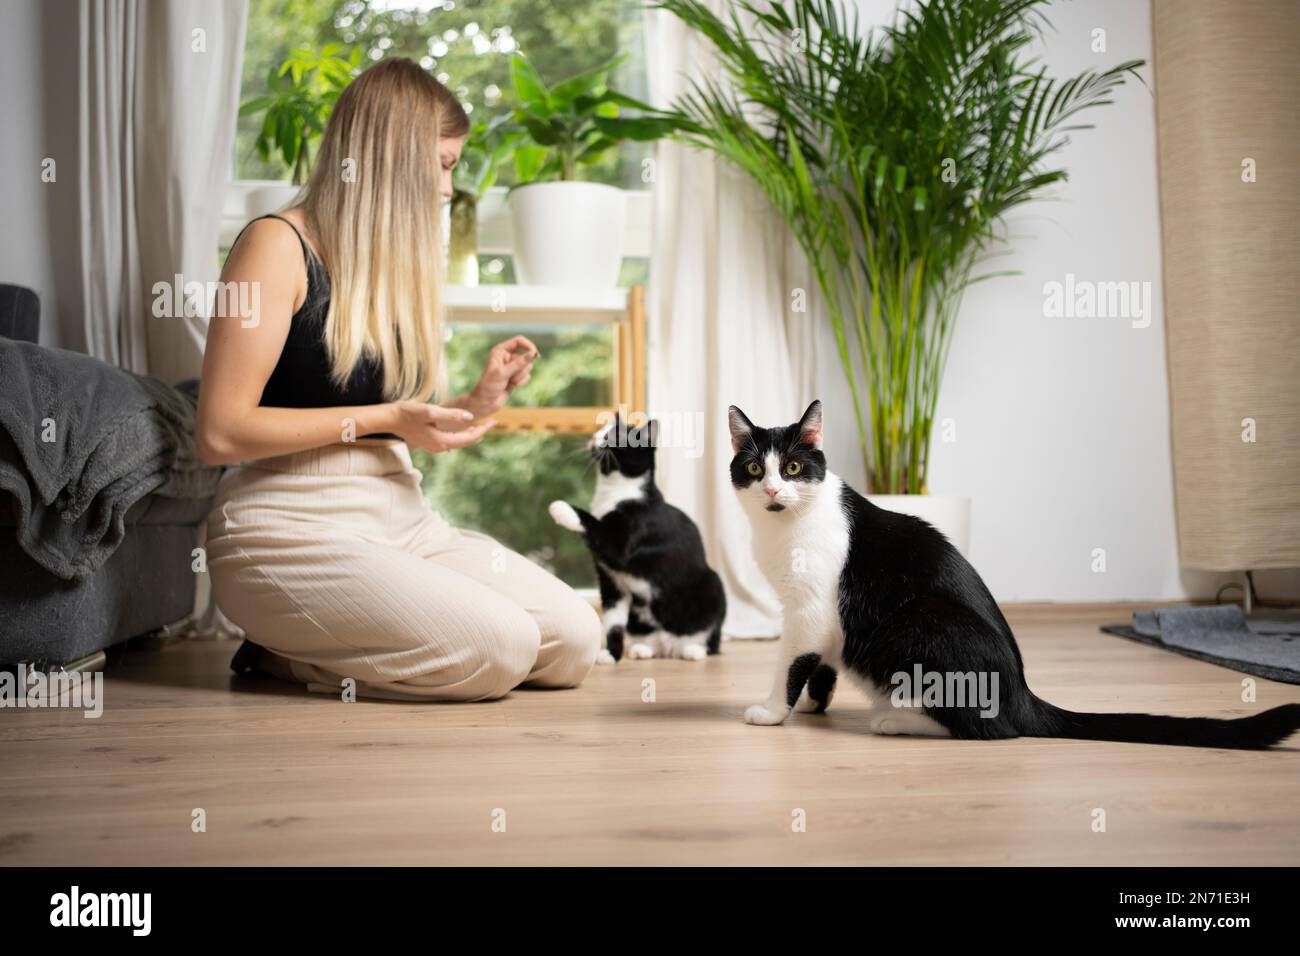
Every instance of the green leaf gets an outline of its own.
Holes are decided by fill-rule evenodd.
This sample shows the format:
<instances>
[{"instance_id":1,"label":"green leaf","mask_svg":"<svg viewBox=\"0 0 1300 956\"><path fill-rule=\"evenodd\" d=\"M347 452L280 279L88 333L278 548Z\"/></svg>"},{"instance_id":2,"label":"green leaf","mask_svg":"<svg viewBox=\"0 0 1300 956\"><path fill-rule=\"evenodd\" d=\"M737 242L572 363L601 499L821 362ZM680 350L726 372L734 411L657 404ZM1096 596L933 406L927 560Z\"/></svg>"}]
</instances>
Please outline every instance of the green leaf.
<instances>
[{"instance_id":1,"label":"green leaf","mask_svg":"<svg viewBox=\"0 0 1300 956\"><path fill-rule=\"evenodd\" d=\"M576 98L592 91L595 87L603 85L606 78L612 69L626 58L627 54L621 52L593 68L578 74L555 85L550 91L552 103L562 105L572 103Z\"/></svg>"},{"instance_id":2,"label":"green leaf","mask_svg":"<svg viewBox=\"0 0 1300 956\"><path fill-rule=\"evenodd\" d=\"M551 109L551 101L546 87L534 68L522 55L516 54L511 57L511 73L515 91L520 103L526 106L540 105L548 109Z\"/></svg>"},{"instance_id":3,"label":"green leaf","mask_svg":"<svg viewBox=\"0 0 1300 956\"><path fill-rule=\"evenodd\" d=\"M545 146L556 146L564 139L564 129L562 125L545 122L534 117L522 110L517 110L515 115L516 121L520 123L536 143Z\"/></svg>"},{"instance_id":4,"label":"green leaf","mask_svg":"<svg viewBox=\"0 0 1300 956\"><path fill-rule=\"evenodd\" d=\"M268 108L274 101L273 97L265 96L251 99L242 104L239 111L239 115L243 116L252 114Z\"/></svg>"},{"instance_id":5,"label":"green leaf","mask_svg":"<svg viewBox=\"0 0 1300 956\"><path fill-rule=\"evenodd\" d=\"M607 90L598 98L603 101L613 103L619 106L639 110L648 113L659 113L655 108L648 104L626 95L612 90Z\"/></svg>"},{"instance_id":6,"label":"green leaf","mask_svg":"<svg viewBox=\"0 0 1300 956\"><path fill-rule=\"evenodd\" d=\"M292 128L291 124L283 121L277 133L277 138L279 143L282 156L286 165L292 168L296 162L298 150L298 138Z\"/></svg>"},{"instance_id":7,"label":"green leaf","mask_svg":"<svg viewBox=\"0 0 1300 956\"><path fill-rule=\"evenodd\" d=\"M527 184L535 181L547 156L548 150L543 147L535 145L526 145L518 148L514 154L514 159L516 178L520 184Z\"/></svg>"},{"instance_id":8,"label":"green leaf","mask_svg":"<svg viewBox=\"0 0 1300 956\"><path fill-rule=\"evenodd\" d=\"M616 141L627 140L642 142L656 141L675 132L675 125L670 121L654 117L627 117L611 118L597 117L592 121L597 129L606 137Z\"/></svg>"},{"instance_id":9,"label":"green leaf","mask_svg":"<svg viewBox=\"0 0 1300 956\"><path fill-rule=\"evenodd\" d=\"M874 188L877 193L882 189L886 176L889 163L887 156L881 155L877 157L874 182Z\"/></svg>"},{"instance_id":10,"label":"green leaf","mask_svg":"<svg viewBox=\"0 0 1300 956\"><path fill-rule=\"evenodd\" d=\"M593 164L600 161L607 155L609 151L617 147L618 141L614 139L600 137L589 142L578 154L576 158L577 162L587 165Z\"/></svg>"},{"instance_id":11,"label":"green leaf","mask_svg":"<svg viewBox=\"0 0 1300 956\"><path fill-rule=\"evenodd\" d=\"M579 116L601 116L607 118L613 118L618 116L620 112L618 104L604 98L597 98L582 96L574 100L572 106L573 112Z\"/></svg>"},{"instance_id":12,"label":"green leaf","mask_svg":"<svg viewBox=\"0 0 1300 956\"><path fill-rule=\"evenodd\" d=\"M814 192L810 174L797 139L792 131L787 128L786 133L787 148L790 154L791 164L802 199L806 203L811 202Z\"/></svg>"}]
</instances>

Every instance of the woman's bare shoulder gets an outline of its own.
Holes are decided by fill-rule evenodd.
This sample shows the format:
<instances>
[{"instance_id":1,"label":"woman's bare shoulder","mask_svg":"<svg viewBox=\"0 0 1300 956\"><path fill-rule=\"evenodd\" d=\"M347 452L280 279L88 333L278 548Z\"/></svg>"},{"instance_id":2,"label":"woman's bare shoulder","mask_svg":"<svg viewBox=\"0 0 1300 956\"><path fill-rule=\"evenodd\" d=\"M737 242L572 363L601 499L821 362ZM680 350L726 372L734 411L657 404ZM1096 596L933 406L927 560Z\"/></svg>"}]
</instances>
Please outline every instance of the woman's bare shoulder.
<instances>
[{"instance_id":1,"label":"woman's bare shoulder","mask_svg":"<svg viewBox=\"0 0 1300 956\"><path fill-rule=\"evenodd\" d=\"M287 222L277 218L265 217L251 221L244 229L230 252L229 259L254 255L259 258L269 257L279 263L302 259L302 246L298 236Z\"/></svg>"},{"instance_id":2,"label":"woman's bare shoulder","mask_svg":"<svg viewBox=\"0 0 1300 956\"><path fill-rule=\"evenodd\" d=\"M288 223L272 218L264 218L252 221L244 230L230 251L222 271L222 279L227 282L258 282L263 303L278 300L295 312L305 298L308 285L308 272L301 242Z\"/></svg>"}]
</instances>

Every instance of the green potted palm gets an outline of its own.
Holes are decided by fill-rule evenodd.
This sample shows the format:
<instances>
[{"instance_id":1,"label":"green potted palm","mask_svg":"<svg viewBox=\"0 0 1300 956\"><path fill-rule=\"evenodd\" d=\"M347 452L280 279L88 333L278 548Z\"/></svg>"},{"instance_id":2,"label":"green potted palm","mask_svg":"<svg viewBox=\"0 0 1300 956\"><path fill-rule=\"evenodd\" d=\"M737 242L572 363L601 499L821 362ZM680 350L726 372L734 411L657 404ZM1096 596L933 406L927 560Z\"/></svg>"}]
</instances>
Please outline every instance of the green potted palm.
<instances>
[{"instance_id":1,"label":"green potted palm","mask_svg":"<svg viewBox=\"0 0 1300 956\"><path fill-rule=\"evenodd\" d=\"M614 287L623 256L626 201L623 191L613 186L580 180L581 172L602 161L625 140L654 141L674 130L674 122L655 115L623 116L623 107L653 113L650 107L608 87L608 74L624 57L620 55L549 87L525 58L515 54L511 66L515 100L513 119L526 137L513 151L516 182L508 196L513 230L516 275L523 284Z\"/></svg>"},{"instance_id":2,"label":"green potted palm","mask_svg":"<svg viewBox=\"0 0 1300 956\"><path fill-rule=\"evenodd\" d=\"M716 52L724 77L697 83L671 110L686 141L733 161L761 187L800 242L823 295L850 392L870 491L881 506L920 515L945 531L963 551L968 539L969 499L929 496L927 479L935 410L962 293L973 283L999 274L981 266L1003 239L1002 225L1009 211L1044 194L1068 175L1051 161L1085 111L1111 102L1116 89L1143 64L1134 60L1062 80L1054 77L1030 55L1029 46L1046 24L1043 0L926 0L901 8L892 26L873 36L839 0L738 1L722 16L699 0L663 0L658 4L702 34Z\"/></svg>"},{"instance_id":3,"label":"green potted palm","mask_svg":"<svg viewBox=\"0 0 1300 956\"><path fill-rule=\"evenodd\" d=\"M262 187L250 192L246 199L246 211L249 216L256 216L282 209L292 204L306 182L310 169L312 147L319 141L336 101L359 67L361 51L359 46L346 53L339 44L328 44L318 51L305 47L294 49L279 66L270 70L267 79L267 94L248 100L241 105L240 115L263 115L263 122L255 145L263 159L268 161L275 155L280 156L290 171L290 183Z\"/></svg>"}]
</instances>

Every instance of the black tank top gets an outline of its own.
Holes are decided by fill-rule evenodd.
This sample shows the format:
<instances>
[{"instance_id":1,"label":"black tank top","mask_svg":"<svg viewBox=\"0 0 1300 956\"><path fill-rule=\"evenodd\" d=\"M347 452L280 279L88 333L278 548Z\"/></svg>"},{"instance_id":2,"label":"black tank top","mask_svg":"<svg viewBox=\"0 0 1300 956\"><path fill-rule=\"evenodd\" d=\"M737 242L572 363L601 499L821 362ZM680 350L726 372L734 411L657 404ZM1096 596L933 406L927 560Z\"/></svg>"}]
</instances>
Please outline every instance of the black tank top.
<instances>
[{"instance_id":1,"label":"black tank top","mask_svg":"<svg viewBox=\"0 0 1300 956\"><path fill-rule=\"evenodd\" d=\"M341 388L331 377L331 365L324 337L324 324L330 300L330 281L323 264L314 254L293 222L277 215L268 215L254 219L277 219L293 229L302 247L307 270L307 291L301 307L294 313L282 352L264 388L259 405L266 407L308 408L380 404L384 402L382 367L380 363L363 357ZM400 440L398 435L387 433L374 433L358 437Z\"/></svg>"}]
</instances>

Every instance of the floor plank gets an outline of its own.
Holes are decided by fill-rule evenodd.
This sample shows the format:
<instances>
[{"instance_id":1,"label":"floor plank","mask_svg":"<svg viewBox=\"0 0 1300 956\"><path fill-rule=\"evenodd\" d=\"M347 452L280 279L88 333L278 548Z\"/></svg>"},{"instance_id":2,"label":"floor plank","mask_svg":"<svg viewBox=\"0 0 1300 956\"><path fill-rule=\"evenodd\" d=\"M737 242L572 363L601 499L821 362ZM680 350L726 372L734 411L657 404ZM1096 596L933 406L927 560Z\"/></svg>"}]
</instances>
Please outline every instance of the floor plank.
<instances>
[{"instance_id":1,"label":"floor plank","mask_svg":"<svg viewBox=\"0 0 1300 956\"><path fill-rule=\"evenodd\" d=\"M1069 741L1022 740L987 743L869 736L863 698L844 687L827 716L797 716L780 728L746 727L739 715L768 689L774 644L732 643L707 662L648 661L597 669L577 691L517 692L502 702L453 705L343 703L270 680L235 680L226 668L233 644L189 641L157 651L132 651L107 671L105 714L94 721L68 710L0 710L0 864L1134 864L1296 865L1300 855L1300 738L1272 752L1246 753ZM1258 704L1242 703L1243 675L1096 632L1097 624L1126 618L1127 608L1010 608L1034 688L1066 708L1232 716L1300 698L1300 687L1257 680ZM206 812L207 832L191 832L193 809ZM1098 809L1105 812L1105 833L1092 828ZM643 701L646 679L653 680L654 702ZM492 826L503 810L505 833ZM805 832L791 826L802 813Z\"/></svg>"}]
</instances>

